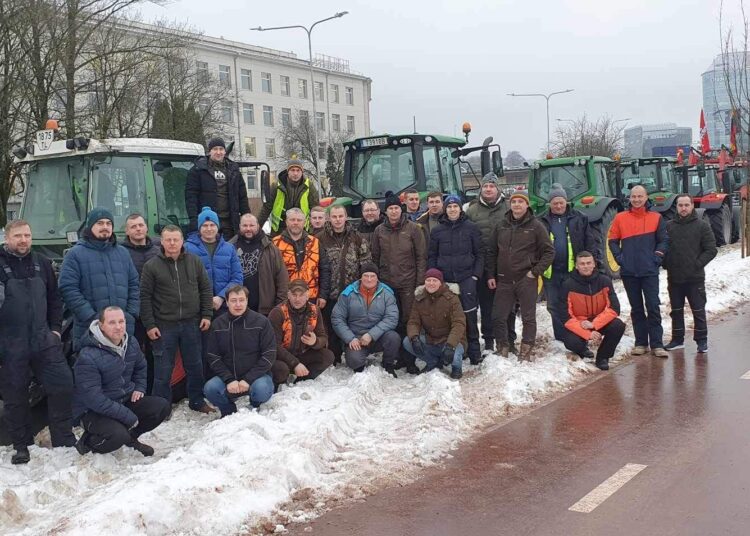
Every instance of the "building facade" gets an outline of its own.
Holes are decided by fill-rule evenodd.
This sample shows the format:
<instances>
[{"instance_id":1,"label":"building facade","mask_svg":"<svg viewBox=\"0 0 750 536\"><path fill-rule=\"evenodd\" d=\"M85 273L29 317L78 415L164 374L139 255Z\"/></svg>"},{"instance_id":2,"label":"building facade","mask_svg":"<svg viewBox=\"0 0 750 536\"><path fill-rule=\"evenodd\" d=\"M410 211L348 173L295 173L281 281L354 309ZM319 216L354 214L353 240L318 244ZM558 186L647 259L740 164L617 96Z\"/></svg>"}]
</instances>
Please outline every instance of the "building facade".
<instances>
[{"instance_id":1,"label":"building facade","mask_svg":"<svg viewBox=\"0 0 750 536\"><path fill-rule=\"evenodd\" d=\"M674 123L663 123L661 124L641 125L629 128L624 131L624 156L634 158L646 158L656 156L675 156L679 147L685 148L692 143L692 129L688 127L679 127Z\"/></svg>"},{"instance_id":2,"label":"building facade","mask_svg":"<svg viewBox=\"0 0 750 536\"><path fill-rule=\"evenodd\" d=\"M746 98L748 93L747 81L750 74L745 66L750 64L742 58L742 53L718 55L709 67L702 75L703 107L709 138L712 148L719 148L723 145L730 147L730 134L732 106L728 87ZM738 144L741 149L749 147L747 133L738 134ZM747 126L747 120L743 118L743 124Z\"/></svg>"}]
</instances>

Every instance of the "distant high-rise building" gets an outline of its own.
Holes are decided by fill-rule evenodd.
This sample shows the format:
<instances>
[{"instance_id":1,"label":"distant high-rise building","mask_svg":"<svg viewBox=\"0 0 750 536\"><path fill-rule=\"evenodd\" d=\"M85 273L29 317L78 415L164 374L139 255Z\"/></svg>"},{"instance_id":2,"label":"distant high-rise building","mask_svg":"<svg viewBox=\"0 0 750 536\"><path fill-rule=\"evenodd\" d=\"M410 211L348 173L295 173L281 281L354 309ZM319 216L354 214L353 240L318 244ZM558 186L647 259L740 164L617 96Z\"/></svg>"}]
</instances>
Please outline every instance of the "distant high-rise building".
<instances>
[{"instance_id":1,"label":"distant high-rise building","mask_svg":"<svg viewBox=\"0 0 750 536\"><path fill-rule=\"evenodd\" d=\"M692 129L688 127L679 127L674 123L664 123L660 124L642 125L629 128L624 131L624 156L635 158L658 156L675 156L679 147L685 148L690 145L692 138Z\"/></svg>"},{"instance_id":2,"label":"distant high-rise building","mask_svg":"<svg viewBox=\"0 0 750 536\"><path fill-rule=\"evenodd\" d=\"M730 147L730 120L732 107L729 92L727 88L727 82L730 88L744 88L745 99L748 91L747 81L750 74L749 69L740 67L747 62L742 61L742 53L718 55L709 67L707 71L702 74L703 106L707 129L712 148L718 149L723 145ZM742 139L737 140L740 147L749 148L747 133L741 135ZM747 120L743 118L743 125Z\"/></svg>"}]
</instances>

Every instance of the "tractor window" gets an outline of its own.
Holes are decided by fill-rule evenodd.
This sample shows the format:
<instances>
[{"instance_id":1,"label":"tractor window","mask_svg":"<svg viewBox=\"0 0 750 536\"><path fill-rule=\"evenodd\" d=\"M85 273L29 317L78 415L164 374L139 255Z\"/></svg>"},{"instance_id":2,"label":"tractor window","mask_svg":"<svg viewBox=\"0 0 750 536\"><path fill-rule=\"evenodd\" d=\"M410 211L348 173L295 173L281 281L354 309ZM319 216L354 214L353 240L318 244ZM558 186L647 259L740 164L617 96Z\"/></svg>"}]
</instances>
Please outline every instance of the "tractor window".
<instances>
[{"instance_id":1,"label":"tractor window","mask_svg":"<svg viewBox=\"0 0 750 536\"><path fill-rule=\"evenodd\" d=\"M607 170L604 164L598 163L600 164L595 164L595 171L596 179L598 184L598 188L599 194L607 196L611 195L610 189L610 185L608 179L608 175Z\"/></svg>"},{"instance_id":2,"label":"tractor window","mask_svg":"<svg viewBox=\"0 0 750 536\"><path fill-rule=\"evenodd\" d=\"M185 185L188 172L193 164L193 159L179 159L165 157L153 160L153 165L158 211L159 225L175 224L185 227L190 224L185 205ZM156 233L156 227L152 230Z\"/></svg>"},{"instance_id":3,"label":"tractor window","mask_svg":"<svg viewBox=\"0 0 750 536\"><path fill-rule=\"evenodd\" d=\"M715 183L716 183L715 172L712 170L706 170L706 177L701 178L696 170L690 170L688 177L688 193L693 196L702 196L711 193L716 192L716 188Z\"/></svg>"},{"instance_id":4,"label":"tractor window","mask_svg":"<svg viewBox=\"0 0 750 536\"><path fill-rule=\"evenodd\" d=\"M665 164L662 168L662 172L663 190L667 192L677 193L681 191L681 178L679 173L671 166Z\"/></svg>"},{"instance_id":5,"label":"tractor window","mask_svg":"<svg viewBox=\"0 0 750 536\"><path fill-rule=\"evenodd\" d=\"M622 170L623 190L623 194L628 195L633 186L640 185L644 186L649 194L659 191L657 179L657 164L643 164L639 166L638 174L634 174L631 167L628 165L623 166Z\"/></svg>"},{"instance_id":6,"label":"tractor window","mask_svg":"<svg viewBox=\"0 0 750 536\"><path fill-rule=\"evenodd\" d=\"M89 197L90 207L104 207L110 210L114 217L114 231L119 232L124 231L125 220L128 215L134 212L146 214L146 197L143 159L138 156L109 156L101 160L95 161L92 167L91 187Z\"/></svg>"},{"instance_id":7,"label":"tractor window","mask_svg":"<svg viewBox=\"0 0 750 536\"><path fill-rule=\"evenodd\" d=\"M549 193L553 185L558 184L564 188L570 201L584 194L588 189L588 184L586 170L586 166L570 165L562 165L560 166L541 167L534 170L534 180L535 194L546 201L549 201Z\"/></svg>"},{"instance_id":8,"label":"tractor window","mask_svg":"<svg viewBox=\"0 0 750 536\"><path fill-rule=\"evenodd\" d=\"M394 148L388 147L362 151L355 151L352 160L352 177L351 186L353 190L367 198L383 198L388 190L397 193L415 184L416 176L412 146L399 146Z\"/></svg>"},{"instance_id":9,"label":"tractor window","mask_svg":"<svg viewBox=\"0 0 750 536\"><path fill-rule=\"evenodd\" d=\"M457 160L453 158L451 148L447 147L440 147L438 153L440 160L440 166L443 178L443 188L439 189L445 193L458 194L464 189L460 187L459 181L460 179L460 169L457 164ZM435 190L428 184L427 191Z\"/></svg>"},{"instance_id":10,"label":"tractor window","mask_svg":"<svg viewBox=\"0 0 750 536\"><path fill-rule=\"evenodd\" d=\"M437 190L442 192L440 176L440 171L438 165L436 146L423 146L423 159L425 174L425 187L427 191Z\"/></svg>"}]
</instances>

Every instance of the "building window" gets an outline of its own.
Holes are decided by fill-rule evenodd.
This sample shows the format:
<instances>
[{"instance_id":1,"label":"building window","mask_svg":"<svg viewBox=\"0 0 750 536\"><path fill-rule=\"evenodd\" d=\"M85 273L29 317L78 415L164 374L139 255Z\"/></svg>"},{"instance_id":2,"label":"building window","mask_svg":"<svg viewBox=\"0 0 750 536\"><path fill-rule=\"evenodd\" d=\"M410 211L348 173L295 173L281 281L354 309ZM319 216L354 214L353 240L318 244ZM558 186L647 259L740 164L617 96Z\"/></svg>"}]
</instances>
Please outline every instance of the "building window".
<instances>
[{"instance_id":1,"label":"building window","mask_svg":"<svg viewBox=\"0 0 750 536\"><path fill-rule=\"evenodd\" d=\"M227 101L223 101L221 105L221 112L222 122L228 124L233 123L233 107L231 102Z\"/></svg>"},{"instance_id":2,"label":"building window","mask_svg":"<svg viewBox=\"0 0 750 536\"><path fill-rule=\"evenodd\" d=\"M354 103L354 99L353 88L351 87L346 87L345 90L346 105L353 105Z\"/></svg>"},{"instance_id":3,"label":"building window","mask_svg":"<svg viewBox=\"0 0 750 536\"><path fill-rule=\"evenodd\" d=\"M231 70L230 66L223 65L219 65L219 82L223 85L227 87L231 87Z\"/></svg>"},{"instance_id":4,"label":"building window","mask_svg":"<svg viewBox=\"0 0 750 536\"><path fill-rule=\"evenodd\" d=\"M275 138L265 138L265 146L266 158L276 158L275 142Z\"/></svg>"},{"instance_id":5,"label":"building window","mask_svg":"<svg viewBox=\"0 0 750 536\"><path fill-rule=\"evenodd\" d=\"M244 139L245 151L245 155L249 157L256 157L257 155L256 145L256 141L255 137L245 137Z\"/></svg>"},{"instance_id":6,"label":"building window","mask_svg":"<svg viewBox=\"0 0 750 536\"><path fill-rule=\"evenodd\" d=\"M248 190L254 190L258 187L256 185L257 179L257 170L252 168L248 168L245 174L246 185Z\"/></svg>"},{"instance_id":7,"label":"building window","mask_svg":"<svg viewBox=\"0 0 750 536\"><path fill-rule=\"evenodd\" d=\"M280 81L281 95L284 96L290 96L290 80L289 76L280 75Z\"/></svg>"},{"instance_id":8,"label":"building window","mask_svg":"<svg viewBox=\"0 0 750 536\"><path fill-rule=\"evenodd\" d=\"M321 159L326 159L327 154L327 146L326 142L319 142L318 145L318 158Z\"/></svg>"},{"instance_id":9,"label":"building window","mask_svg":"<svg viewBox=\"0 0 750 536\"><path fill-rule=\"evenodd\" d=\"M305 79L298 79L298 97L300 98L304 98L304 99L308 98L307 85L307 80Z\"/></svg>"},{"instance_id":10,"label":"building window","mask_svg":"<svg viewBox=\"0 0 750 536\"><path fill-rule=\"evenodd\" d=\"M309 122L309 112L306 110L300 110L299 113L299 117L301 125L307 125Z\"/></svg>"},{"instance_id":11,"label":"building window","mask_svg":"<svg viewBox=\"0 0 750 536\"><path fill-rule=\"evenodd\" d=\"M339 132L341 128L341 119L339 114L332 114L331 119L331 127L334 132Z\"/></svg>"},{"instance_id":12,"label":"building window","mask_svg":"<svg viewBox=\"0 0 750 536\"><path fill-rule=\"evenodd\" d=\"M262 88L262 92L267 93L272 93L272 86L271 73L262 72L261 74Z\"/></svg>"},{"instance_id":13,"label":"building window","mask_svg":"<svg viewBox=\"0 0 750 536\"><path fill-rule=\"evenodd\" d=\"M324 83L322 82L315 82L315 99L318 101L324 101Z\"/></svg>"},{"instance_id":14,"label":"building window","mask_svg":"<svg viewBox=\"0 0 750 536\"><path fill-rule=\"evenodd\" d=\"M347 116L346 125L346 129L348 134L353 134L355 133L355 129L354 116Z\"/></svg>"},{"instance_id":15,"label":"building window","mask_svg":"<svg viewBox=\"0 0 750 536\"><path fill-rule=\"evenodd\" d=\"M325 113L321 112L316 112L315 117L315 125L317 130L320 131L324 131L325 129Z\"/></svg>"},{"instance_id":16,"label":"building window","mask_svg":"<svg viewBox=\"0 0 750 536\"><path fill-rule=\"evenodd\" d=\"M331 102L335 103L339 103L339 86L335 84L331 84L330 87L330 96Z\"/></svg>"},{"instance_id":17,"label":"building window","mask_svg":"<svg viewBox=\"0 0 750 536\"><path fill-rule=\"evenodd\" d=\"M245 124L255 124L254 115L254 104L243 103L243 119Z\"/></svg>"},{"instance_id":18,"label":"building window","mask_svg":"<svg viewBox=\"0 0 750 536\"><path fill-rule=\"evenodd\" d=\"M196 63L196 68L197 80L202 83L207 83L209 80L209 73L208 62L198 61Z\"/></svg>"},{"instance_id":19,"label":"building window","mask_svg":"<svg viewBox=\"0 0 750 536\"><path fill-rule=\"evenodd\" d=\"M292 126L291 108L282 108L281 111L281 117L282 127L286 128Z\"/></svg>"},{"instance_id":20,"label":"building window","mask_svg":"<svg viewBox=\"0 0 750 536\"><path fill-rule=\"evenodd\" d=\"M263 106L263 120L265 126L274 127L273 118L273 106Z\"/></svg>"},{"instance_id":21,"label":"building window","mask_svg":"<svg viewBox=\"0 0 750 536\"><path fill-rule=\"evenodd\" d=\"M241 69L241 88L244 90L248 90L252 91L252 71L247 69Z\"/></svg>"}]
</instances>

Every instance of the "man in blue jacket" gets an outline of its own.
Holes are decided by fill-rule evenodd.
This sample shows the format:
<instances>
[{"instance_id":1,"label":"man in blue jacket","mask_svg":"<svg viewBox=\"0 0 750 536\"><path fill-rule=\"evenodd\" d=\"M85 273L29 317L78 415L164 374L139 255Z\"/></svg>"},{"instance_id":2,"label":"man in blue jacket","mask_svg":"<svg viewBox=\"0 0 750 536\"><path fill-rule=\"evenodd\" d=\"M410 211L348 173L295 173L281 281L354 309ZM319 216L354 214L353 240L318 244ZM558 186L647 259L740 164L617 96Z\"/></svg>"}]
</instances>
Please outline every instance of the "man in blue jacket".
<instances>
[{"instance_id":1,"label":"man in blue jacket","mask_svg":"<svg viewBox=\"0 0 750 536\"><path fill-rule=\"evenodd\" d=\"M73 348L76 352L81 346L81 339L87 331L90 324L105 307L115 304L124 311L127 324L127 333L132 337L134 333L135 319L139 313L140 306L139 289L139 275L132 261L128 250L118 244L113 231L114 219L110 211L105 208L96 207L88 214L83 236L78 242L64 257L59 278L59 286L65 305L74 314L73 337Z\"/></svg>"},{"instance_id":2,"label":"man in blue jacket","mask_svg":"<svg viewBox=\"0 0 750 536\"><path fill-rule=\"evenodd\" d=\"M91 451L102 454L112 452L125 445L138 451L146 457L154 454L153 448L137 440L142 434L152 430L161 424L170 412L170 404L164 398L145 395L147 372L146 361L138 345L127 336L124 311L116 306L108 306L101 311L98 319L93 321L82 340L82 348L74 366L76 389L73 404L74 419L79 420L85 430L75 447L82 455Z\"/></svg>"},{"instance_id":3,"label":"man in blue jacket","mask_svg":"<svg viewBox=\"0 0 750 536\"><path fill-rule=\"evenodd\" d=\"M361 267L361 279L352 283L340 294L332 313L332 322L334 330L345 345L345 357L347 365L356 372L362 372L367 364L367 357L372 353L383 351L382 364L387 372L396 378L395 367L401 344L401 336L395 331L399 320L399 312L395 295L392 289L378 280L378 268L373 262L366 262Z\"/></svg>"}]
</instances>

